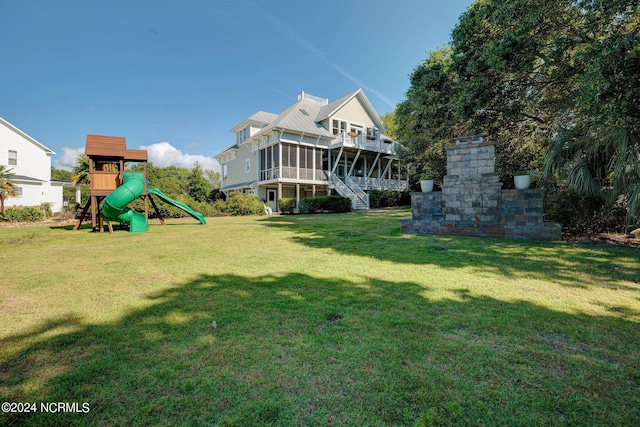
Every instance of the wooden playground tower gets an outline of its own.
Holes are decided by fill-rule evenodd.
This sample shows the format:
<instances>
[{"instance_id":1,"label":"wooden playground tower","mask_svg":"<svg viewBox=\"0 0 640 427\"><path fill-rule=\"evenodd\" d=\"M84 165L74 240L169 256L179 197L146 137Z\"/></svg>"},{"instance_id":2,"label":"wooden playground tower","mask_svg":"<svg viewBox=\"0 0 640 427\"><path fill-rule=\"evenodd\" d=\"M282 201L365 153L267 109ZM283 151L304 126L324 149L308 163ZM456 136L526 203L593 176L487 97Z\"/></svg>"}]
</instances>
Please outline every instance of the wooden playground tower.
<instances>
[{"instance_id":1,"label":"wooden playground tower","mask_svg":"<svg viewBox=\"0 0 640 427\"><path fill-rule=\"evenodd\" d=\"M144 216L148 218L148 199L150 199L155 210L158 211L153 200L148 197L147 186L147 166L148 154L146 150L134 150L126 148L126 141L124 137L93 135L89 134L86 138L86 144L84 153L89 157L90 190L90 198L84 207L76 224L74 230L79 228L89 208L91 208L92 227L94 231L99 222L99 231L103 232L104 222L100 212L100 202L122 184L126 162L137 162L143 164L144 184L144 190L140 196L144 202ZM111 225L108 221L109 231L113 231ZM159 217L163 224L162 217Z\"/></svg>"}]
</instances>

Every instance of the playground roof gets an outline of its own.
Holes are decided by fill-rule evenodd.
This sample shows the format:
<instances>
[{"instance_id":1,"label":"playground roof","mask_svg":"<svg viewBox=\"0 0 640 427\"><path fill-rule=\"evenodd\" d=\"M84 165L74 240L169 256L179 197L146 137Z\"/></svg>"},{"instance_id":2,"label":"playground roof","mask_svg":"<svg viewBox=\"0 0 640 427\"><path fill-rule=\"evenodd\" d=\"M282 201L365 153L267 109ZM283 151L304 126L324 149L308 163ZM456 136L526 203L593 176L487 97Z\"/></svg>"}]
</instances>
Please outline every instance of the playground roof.
<instances>
[{"instance_id":1,"label":"playground roof","mask_svg":"<svg viewBox=\"0 0 640 427\"><path fill-rule=\"evenodd\" d=\"M126 148L126 139L123 137L96 135L88 134L86 139L85 154L90 157L103 157L123 159L126 161L148 161L148 154L146 150L134 150Z\"/></svg>"}]
</instances>

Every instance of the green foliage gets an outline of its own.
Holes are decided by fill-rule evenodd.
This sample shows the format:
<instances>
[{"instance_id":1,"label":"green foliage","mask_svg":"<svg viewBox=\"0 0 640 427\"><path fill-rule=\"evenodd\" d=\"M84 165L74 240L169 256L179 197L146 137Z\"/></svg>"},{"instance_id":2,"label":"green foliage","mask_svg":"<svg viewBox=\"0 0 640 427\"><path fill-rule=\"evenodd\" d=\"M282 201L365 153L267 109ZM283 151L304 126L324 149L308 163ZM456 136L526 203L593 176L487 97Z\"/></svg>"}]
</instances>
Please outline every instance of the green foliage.
<instances>
[{"instance_id":1,"label":"green foliage","mask_svg":"<svg viewBox=\"0 0 640 427\"><path fill-rule=\"evenodd\" d=\"M82 153L77 156L76 161L76 166L72 169L71 180L74 185L84 185L90 183L89 162L89 158L86 154Z\"/></svg>"},{"instance_id":2,"label":"green foliage","mask_svg":"<svg viewBox=\"0 0 640 427\"><path fill-rule=\"evenodd\" d=\"M16 191L15 184L13 180L14 174L11 169L4 165L0 165L0 212L4 211L4 200L8 197L12 197L16 195Z\"/></svg>"},{"instance_id":3,"label":"green foliage","mask_svg":"<svg viewBox=\"0 0 640 427\"><path fill-rule=\"evenodd\" d=\"M423 170L430 170L437 178L442 178L446 173L446 147L452 144L454 137L464 132L453 115L457 98L456 91L457 76L451 69L453 51L449 48L442 48L431 52L426 60L416 67L410 78L410 87L406 95L406 99L397 106L396 117L398 138L405 148L399 154L408 165L410 185L416 186Z\"/></svg>"},{"instance_id":4,"label":"green foliage","mask_svg":"<svg viewBox=\"0 0 640 427\"><path fill-rule=\"evenodd\" d=\"M299 208L300 212L307 213L317 213L332 212L336 213L349 212L351 211L351 200L348 198L340 196L323 196L321 197L310 197L301 199L301 202Z\"/></svg>"},{"instance_id":5,"label":"green foliage","mask_svg":"<svg viewBox=\"0 0 640 427\"><path fill-rule=\"evenodd\" d=\"M42 210L34 207L10 207L1 212L0 213L0 221L15 222L31 222L38 221L43 219L45 215Z\"/></svg>"},{"instance_id":6,"label":"green foliage","mask_svg":"<svg viewBox=\"0 0 640 427\"><path fill-rule=\"evenodd\" d=\"M199 202L203 202L206 201L210 191L210 185L209 181L205 178L204 174L200 166L197 162L189 175L187 183L188 186L187 190L190 197Z\"/></svg>"},{"instance_id":7,"label":"green foliage","mask_svg":"<svg viewBox=\"0 0 640 427\"><path fill-rule=\"evenodd\" d=\"M381 119L387 129L386 135L395 140L399 139L398 138L398 127L396 119L396 111L387 112L380 116Z\"/></svg>"},{"instance_id":8,"label":"green foliage","mask_svg":"<svg viewBox=\"0 0 640 427\"><path fill-rule=\"evenodd\" d=\"M552 221L559 222L563 225L563 232L569 235L578 236L592 236L605 232L625 232L625 217L627 209L624 205L618 202L610 203L600 194L589 192L581 193L569 188L558 180L553 178L544 177L536 181L536 186L546 190L544 203L545 219Z\"/></svg>"},{"instance_id":9,"label":"green foliage","mask_svg":"<svg viewBox=\"0 0 640 427\"><path fill-rule=\"evenodd\" d=\"M278 209L278 212L282 214L291 214L295 212L296 206L296 199L294 198L280 198L282 199L278 199L277 205Z\"/></svg>"},{"instance_id":10,"label":"green foliage","mask_svg":"<svg viewBox=\"0 0 640 427\"><path fill-rule=\"evenodd\" d=\"M207 199L208 203L213 203L217 201L218 200L224 200L226 197L223 192L221 192L219 188L213 188L209 193Z\"/></svg>"},{"instance_id":11,"label":"green foliage","mask_svg":"<svg viewBox=\"0 0 640 427\"><path fill-rule=\"evenodd\" d=\"M230 215L228 216L249 215L264 215L264 203L260 201L256 195L247 194L240 192L232 192L226 200L217 200L214 205L218 212L219 216Z\"/></svg>"},{"instance_id":12,"label":"green foliage","mask_svg":"<svg viewBox=\"0 0 640 427\"><path fill-rule=\"evenodd\" d=\"M204 174L209 183L211 189L219 189L221 186L221 173L213 170L206 169L205 171L204 169Z\"/></svg>"},{"instance_id":13,"label":"green foliage","mask_svg":"<svg viewBox=\"0 0 640 427\"><path fill-rule=\"evenodd\" d=\"M52 204L48 202L45 202L40 204L37 208L42 213L45 218L50 217L53 215L52 210L51 208Z\"/></svg>"},{"instance_id":14,"label":"green foliage","mask_svg":"<svg viewBox=\"0 0 640 427\"><path fill-rule=\"evenodd\" d=\"M409 191L385 190L371 190L367 192L370 198L370 208L380 208L389 207L406 206L411 204L411 197Z\"/></svg>"},{"instance_id":15,"label":"green foliage","mask_svg":"<svg viewBox=\"0 0 640 427\"><path fill-rule=\"evenodd\" d=\"M431 52L428 58L413 71L406 99L397 108L398 134L407 151L403 154L412 177L426 166L441 176L445 170L443 147L453 143L453 137L466 134L485 134L496 143L496 170L503 182L509 182L510 172L518 169L541 170L544 162L545 174L559 174L567 178L567 186L582 194L588 191L605 195L608 203L623 197L628 208L627 222L632 222L640 218L640 111L640 11L637 0L565 0L534 2L527 0L484 0L474 2L461 17L453 31L450 47Z\"/></svg>"},{"instance_id":16,"label":"green foliage","mask_svg":"<svg viewBox=\"0 0 640 427\"><path fill-rule=\"evenodd\" d=\"M72 179L72 172L64 170L58 169L52 166L51 169L51 178L52 180L65 181L71 181Z\"/></svg>"}]
</instances>

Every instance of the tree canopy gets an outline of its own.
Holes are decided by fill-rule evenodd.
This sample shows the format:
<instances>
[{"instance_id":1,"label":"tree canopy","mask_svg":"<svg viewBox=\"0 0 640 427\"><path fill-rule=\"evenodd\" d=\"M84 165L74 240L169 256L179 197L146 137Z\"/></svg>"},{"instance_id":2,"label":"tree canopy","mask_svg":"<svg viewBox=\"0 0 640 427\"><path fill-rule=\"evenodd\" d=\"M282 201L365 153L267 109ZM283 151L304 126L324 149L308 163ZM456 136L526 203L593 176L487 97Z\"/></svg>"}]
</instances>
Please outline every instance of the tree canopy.
<instances>
[{"instance_id":1,"label":"tree canopy","mask_svg":"<svg viewBox=\"0 0 640 427\"><path fill-rule=\"evenodd\" d=\"M549 175L554 174L566 180L566 185L578 191L605 194L612 200L623 197L629 207L629 221L640 216L640 108L640 14L637 0L477 0L463 14L453 31L450 45L432 52L412 73L406 98L397 108L398 135L406 149L411 171L430 170L443 175L444 147L452 144L453 137L465 134L485 134L496 143L496 167L503 181L517 169L537 169Z\"/></svg>"}]
</instances>

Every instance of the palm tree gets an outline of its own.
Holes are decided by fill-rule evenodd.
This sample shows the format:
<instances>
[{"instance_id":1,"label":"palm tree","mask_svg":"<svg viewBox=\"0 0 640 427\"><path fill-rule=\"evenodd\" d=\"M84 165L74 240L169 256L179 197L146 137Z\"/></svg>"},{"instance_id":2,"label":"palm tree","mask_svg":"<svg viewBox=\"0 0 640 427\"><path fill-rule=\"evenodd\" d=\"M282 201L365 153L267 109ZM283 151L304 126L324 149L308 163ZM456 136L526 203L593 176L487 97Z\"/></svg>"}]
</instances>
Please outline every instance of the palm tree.
<instances>
[{"instance_id":1,"label":"palm tree","mask_svg":"<svg viewBox=\"0 0 640 427\"><path fill-rule=\"evenodd\" d=\"M640 217L640 136L632 130L624 129L607 130L598 134L586 132L576 128L571 130L563 129L559 131L554 143L550 146L544 160L545 174L550 176L555 174L566 176L566 186L580 193L592 193L608 197L609 201L623 199L627 206L627 222L633 225Z\"/></svg>"},{"instance_id":2,"label":"palm tree","mask_svg":"<svg viewBox=\"0 0 640 427\"><path fill-rule=\"evenodd\" d=\"M87 155L81 152L77 157L76 162L76 166L73 168L71 177L73 185L79 185L90 184L89 159Z\"/></svg>"},{"instance_id":3,"label":"palm tree","mask_svg":"<svg viewBox=\"0 0 640 427\"><path fill-rule=\"evenodd\" d=\"M12 197L17 195L17 189L12 179L15 174L11 172L13 170L8 168L4 165L0 165L0 212L4 212L4 200L8 197Z\"/></svg>"}]
</instances>

